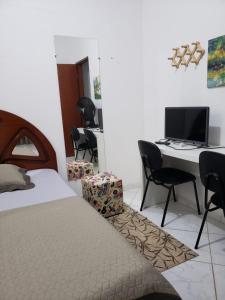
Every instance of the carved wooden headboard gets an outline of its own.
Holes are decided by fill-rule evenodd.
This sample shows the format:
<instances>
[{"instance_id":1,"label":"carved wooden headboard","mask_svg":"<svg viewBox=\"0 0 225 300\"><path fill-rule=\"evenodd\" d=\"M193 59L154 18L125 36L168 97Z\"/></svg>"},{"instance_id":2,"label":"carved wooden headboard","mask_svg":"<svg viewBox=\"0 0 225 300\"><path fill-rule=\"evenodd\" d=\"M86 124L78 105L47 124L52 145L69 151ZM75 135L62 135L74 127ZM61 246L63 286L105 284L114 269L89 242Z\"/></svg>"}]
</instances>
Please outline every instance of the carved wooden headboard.
<instances>
[{"instance_id":1,"label":"carved wooden headboard","mask_svg":"<svg viewBox=\"0 0 225 300\"><path fill-rule=\"evenodd\" d=\"M57 170L56 154L52 146L48 140L37 128L27 121L20 117L11 113L1 110L0 111L0 163L11 163L27 169L29 170L34 169L45 168L49 168ZM36 147L38 154L33 156L13 154L13 150L19 142L24 137L28 138L33 144Z\"/></svg>"}]
</instances>

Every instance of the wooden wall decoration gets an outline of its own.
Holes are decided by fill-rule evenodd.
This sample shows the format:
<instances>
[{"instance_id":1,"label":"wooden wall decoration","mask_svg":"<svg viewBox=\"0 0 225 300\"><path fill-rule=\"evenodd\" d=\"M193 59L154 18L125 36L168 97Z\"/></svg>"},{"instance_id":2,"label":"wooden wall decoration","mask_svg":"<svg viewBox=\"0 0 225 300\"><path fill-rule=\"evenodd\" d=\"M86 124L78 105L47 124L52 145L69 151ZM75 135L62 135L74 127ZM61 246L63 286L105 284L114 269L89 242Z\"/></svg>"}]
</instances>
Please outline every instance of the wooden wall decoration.
<instances>
[{"instance_id":1,"label":"wooden wall decoration","mask_svg":"<svg viewBox=\"0 0 225 300\"><path fill-rule=\"evenodd\" d=\"M44 168L48 168L57 170L56 154L52 146L48 140L37 128L27 121L20 117L6 111L0 110L0 163L9 163L14 164L21 167L29 170L34 169ZM24 137L28 138L33 144L36 147L38 154L33 156L27 155L18 155L12 153L14 149L19 142Z\"/></svg>"},{"instance_id":2,"label":"wooden wall decoration","mask_svg":"<svg viewBox=\"0 0 225 300\"><path fill-rule=\"evenodd\" d=\"M182 65L186 67L191 63L198 65L205 53L205 51L201 45L199 41L198 41L191 43L191 47L189 44L182 45L179 49L179 47L171 49L174 51L173 56L168 58L168 60L171 60L171 63L172 67L178 68Z\"/></svg>"}]
</instances>

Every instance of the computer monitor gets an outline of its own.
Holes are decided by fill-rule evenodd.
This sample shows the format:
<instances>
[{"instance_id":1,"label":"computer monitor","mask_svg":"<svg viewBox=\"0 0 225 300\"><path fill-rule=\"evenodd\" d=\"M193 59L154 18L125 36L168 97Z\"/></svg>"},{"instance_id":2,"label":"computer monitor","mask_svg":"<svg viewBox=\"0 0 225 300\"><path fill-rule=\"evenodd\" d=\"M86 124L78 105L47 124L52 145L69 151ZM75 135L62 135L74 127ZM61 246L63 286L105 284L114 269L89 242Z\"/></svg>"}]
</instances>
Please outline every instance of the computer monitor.
<instances>
[{"instance_id":1,"label":"computer monitor","mask_svg":"<svg viewBox=\"0 0 225 300\"><path fill-rule=\"evenodd\" d=\"M209 117L209 107L165 107L165 138L169 139L174 140L189 142L204 145L208 145L208 139Z\"/></svg>"}]
</instances>

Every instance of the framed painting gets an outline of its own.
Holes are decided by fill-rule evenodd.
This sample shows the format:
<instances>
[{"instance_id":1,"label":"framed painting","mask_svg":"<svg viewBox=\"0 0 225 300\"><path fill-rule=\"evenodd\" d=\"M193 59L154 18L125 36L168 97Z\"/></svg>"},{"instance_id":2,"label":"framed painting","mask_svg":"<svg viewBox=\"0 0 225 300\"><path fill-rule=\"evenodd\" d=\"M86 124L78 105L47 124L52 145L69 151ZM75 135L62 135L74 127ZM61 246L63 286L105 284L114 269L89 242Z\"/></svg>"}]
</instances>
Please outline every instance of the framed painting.
<instances>
[{"instance_id":1,"label":"framed painting","mask_svg":"<svg viewBox=\"0 0 225 300\"><path fill-rule=\"evenodd\" d=\"M225 86L225 35L209 40L208 43L208 73L207 84L208 88L212 88L216 87Z\"/></svg>"},{"instance_id":2,"label":"framed painting","mask_svg":"<svg viewBox=\"0 0 225 300\"><path fill-rule=\"evenodd\" d=\"M100 76L96 76L95 78L94 76L94 90L95 98L96 100L100 100L101 98L101 83Z\"/></svg>"}]
</instances>

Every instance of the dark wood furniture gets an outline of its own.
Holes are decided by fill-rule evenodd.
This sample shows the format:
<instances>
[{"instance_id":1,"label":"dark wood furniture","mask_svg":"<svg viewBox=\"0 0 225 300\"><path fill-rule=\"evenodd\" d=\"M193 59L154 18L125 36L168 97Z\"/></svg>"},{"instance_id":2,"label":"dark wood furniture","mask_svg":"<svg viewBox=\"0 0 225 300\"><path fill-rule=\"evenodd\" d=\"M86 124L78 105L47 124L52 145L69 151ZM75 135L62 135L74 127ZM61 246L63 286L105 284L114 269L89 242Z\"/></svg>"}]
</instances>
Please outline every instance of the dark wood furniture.
<instances>
[{"instance_id":1,"label":"dark wood furniture","mask_svg":"<svg viewBox=\"0 0 225 300\"><path fill-rule=\"evenodd\" d=\"M11 163L30 170L30 169L49 168L57 170L56 154L52 146L46 137L34 126L30 123L24 119L14 114L10 113L6 111L0 110L0 163ZM25 137L29 138L36 148L38 152L38 156L16 155L12 153L16 145L19 144L20 139Z\"/></svg>"}]
</instances>

